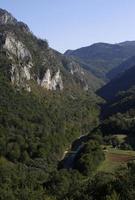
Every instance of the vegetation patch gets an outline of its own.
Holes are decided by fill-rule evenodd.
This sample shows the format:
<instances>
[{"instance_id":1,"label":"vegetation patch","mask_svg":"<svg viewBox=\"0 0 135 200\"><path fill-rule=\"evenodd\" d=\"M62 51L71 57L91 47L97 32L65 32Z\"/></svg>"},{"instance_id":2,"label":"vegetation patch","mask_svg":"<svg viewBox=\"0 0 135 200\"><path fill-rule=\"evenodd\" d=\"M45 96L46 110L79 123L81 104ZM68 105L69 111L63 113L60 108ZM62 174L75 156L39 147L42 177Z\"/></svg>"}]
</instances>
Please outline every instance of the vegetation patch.
<instances>
[{"instance_id":1,"label":"vegetation patch","mask_svg":"<svg viewBox=\"0 0 135 200\"><path fill-rule=\"evenodd\" d=\"M105 159L100 166L99 165L98 171L109 172L113 172L119 168L123 166L123 167L125 166L126 167L128 162L135 160L135 151L131 151L115 149L116 148L107 147L105 151L104 149L105 155Z\"/></svg>"}]
</instances>

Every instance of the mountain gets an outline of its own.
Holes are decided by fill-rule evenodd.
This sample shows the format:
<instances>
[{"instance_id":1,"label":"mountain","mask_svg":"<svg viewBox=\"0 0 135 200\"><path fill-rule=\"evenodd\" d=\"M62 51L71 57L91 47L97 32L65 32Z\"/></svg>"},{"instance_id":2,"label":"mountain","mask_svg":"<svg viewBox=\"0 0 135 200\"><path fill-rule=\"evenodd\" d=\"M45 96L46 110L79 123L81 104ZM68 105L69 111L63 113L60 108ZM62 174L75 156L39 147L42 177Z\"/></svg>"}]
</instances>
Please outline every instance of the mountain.
<instances>
[{"instance_id":1,"label":"mountain","mask_svg":"<svg viewBox=\"0 0 135 200\"><path fill-rule=\"evenodd\" d=\"M95 75L98 77L99 77L106 81L108 78L107 73L111 70L116 68L117 70L117 66L118 66L132 56L134 56L135 54L135 42L133 41L129 42L125 42L116 44L98 43L94 44L90 46L74 50L69 50L65 52L65 55L73 57L86 69L90 71Z\"/></svg>"},{"instance_id":2,"label":"mountain","mask_svg":"<svg viewBox=\"0 0 135 200\"><path fill-rule=\"evenodd\" d=\"M111 100L115 98L120 92L125 91L129 89L133 86L135 85L135 76L134 78L135 70L135 66L133 66L133 67L123 73L118 77L112 80L107 84L100 89L99 89L97 93L102 97L107 100Z\"/></svg>"},{"instance_id":3,"label":"mountain","mask_svg":"<svg viewBox=\"0 0 135 200\"><path fill-rule=\"evenodd\" d=\"M99 106L103 101L94 93L101 85L103 81L95 76L89 69L89 64L84 61L77 58L65 56L55 50L50 48L46 40L42 40L33 35L28 26L22 22L18 22L11 14L4 10L0 9L0 200L62 200L66 199L71 200L93 200L126 199L133 200L135 195L135 178L134 174L135 170L135 166L134 162L126 164L127 160L134 159L134 151L130 152L126 151L126 158L122 150L122 167L116 171L114 169L109 173L112 168L106 173L103 169L107 158L107 166L113 164L110 159L120 162L121 156L119 149L120 145L115 148L111 148L112 142L118 142L111 134L123 134L130 135L131 147L126 140L123 147L127 150L135 147L135 139L134 135L135 125L135 97L134 78L135 67L131 68L120 76L103 87L100 91L107 90L100 95L107 99L106 106L106 117L104 121L99 121L100 110ZM111 50L109 56L106 49L115 48L104 44L100 44L101 49L98 52L98 56L107 60L107 63L111 62L112 55ZM71 158L72 165L71 169L61 169L61 163L67 158ZM128 53L130 48L130 42L120 43L117 48L128 48ZM104 89L110 84L112 84L108 97L108 89ZM95 56L95 63L97 58L94 54L92 60ZM118 152L114 160L115 152ZM124 58L124 54L119 59ZM102 55L102 47L104 50Z\"/></svg>"},{"instance_id":4,"label":"mountain","mask_svg":"<svg viewBox=\"0 0 135 200\"><path fill-rule=\"evenodd\" d=\"M83 69L78 63L71 59L69 59L49 47L47 41L39 39L31 33L27 25L22 22L18 22L11 14L6 11L1 9L0 12L0 38L1 58L4 55L10 66L7 70L7 72L12 83L14 85L19 88L24 88L28 91L32 90L33 85L37 85L48 90L55 90L60 89L61 91L64 89L70 88L74 85L75 88L79 87L85 90L91 89L94 90L100 86L102 82L92 74ZM93 81L95 84L94 86Z\"/></svg>"},{"instance_id":5,"label":"mountain","mask_svg":"<svg viewBox=\"0 0 135 200\"><path fill-rule=\"evenodd\" d=\"M115 78L116 77L122 73L129 69L135 65L135 56L133 56L131 57L125 61L115 68L110 71L109 72L107 75L108 78L111 79Z\"/></svg>"},{"instance_id":6,"label":"mountain","mask_svg":"<svg viewBox=\"0 0 135 200\"><path fill-rule=\"evenodd\" d=\"M62 157L65 150L75 138L83 134L87 134L98 122L99 109L96 103L100 101L99 100L93 91L100 86L100 81L90 73L82 68L79 64L70 58L67 58L55 50L49 47L46 40L42 40L33 35L27 25L22 22L18 22L11 14L4 10L0 9L0 164L1 162L1 157L4 158L5 162L10 162L16 166L16 163L20 163L21 167L32 168L36 174L38 170L43 172L46 178L49 174L49 173L57 168L57 163Z\"/></svg>"},{"instance_id":7,"label":"mountain","mask_svg":"<svg viewBox=\"0 0 135 200\"><path fill-rule=\"evenodd\" d=\"M124 41L126 42L117 43L121 46L129 48L127 47L131 48L132 46L134 50L135 41Z\"/></svg>"}]
</instances>

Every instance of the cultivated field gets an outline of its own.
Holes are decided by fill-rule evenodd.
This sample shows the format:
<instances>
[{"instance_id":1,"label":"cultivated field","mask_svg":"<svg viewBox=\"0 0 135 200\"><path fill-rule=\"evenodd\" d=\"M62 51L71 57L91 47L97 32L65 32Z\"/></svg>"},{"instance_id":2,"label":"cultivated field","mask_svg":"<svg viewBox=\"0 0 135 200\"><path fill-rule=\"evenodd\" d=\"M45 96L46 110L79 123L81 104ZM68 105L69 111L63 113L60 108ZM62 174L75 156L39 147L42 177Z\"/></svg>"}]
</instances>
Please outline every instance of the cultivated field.
<instances>
[{"instance_id":1,"label":"cultivated field","mask_svg":"<svg viewBox=\"0 0 135 200\"><path fill-rule=\"evenodd\" d=\"M122 166L126 166L127 162L135 160L135 151L124 150L114 149L116 148L107 147L105 151L105 162L104 160L98 169L98 171L111 172L112 172L118 168Z\"/></svg>"}]
</instances>

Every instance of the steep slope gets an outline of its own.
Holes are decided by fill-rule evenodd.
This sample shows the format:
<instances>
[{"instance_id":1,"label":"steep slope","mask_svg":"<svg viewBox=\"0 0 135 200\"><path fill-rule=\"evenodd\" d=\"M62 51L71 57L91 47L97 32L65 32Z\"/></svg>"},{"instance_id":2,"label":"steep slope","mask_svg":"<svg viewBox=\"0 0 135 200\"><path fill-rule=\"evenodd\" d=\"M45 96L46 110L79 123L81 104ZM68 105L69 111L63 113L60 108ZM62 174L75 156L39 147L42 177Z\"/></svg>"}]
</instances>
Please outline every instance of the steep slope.
<instances>
[{"instance_id":1,"label":"steep slope","mask_svg":"<svg viewBox=\"0 0 135 200\"><path fill-rule=\"evenodd\" d=\"M119 95L110 101L108 101L104 106L103 104L102 117L102 122L99 128L103 135L109 137L107 136L116 135L123 135L125 136L125 140L120 148L120 149L127 150L135 149L135 86L133 85L132 87L127 90L120 93L119 94Z\"/></svg>"},{"instance_id":2,"label":"steep slope","mask_svg":"<svg viewBox=\"0 0 135 200\"><path fill-rule=\"evenodd\" d=\"M11 14L6 11L1 9L0 12L0 42L1 54L5 54L10 63L8 71L9 77L13 85L14 85L18 88L24 88L29 91L33 90L32 89L32 85L37 84L44 88L48 90L57 90L57 89L61 90L65 89L70 88L74 85L74 87L86 90L90 89L94 90L97 88L93 85L93 81L97 83L96 87L99 88L102 82L95 77L90 73L85 70L77 63L71 59L66 58L62 55L49 47L47 42L37 38L31 33L27 25L21 22L18 22Z\"/></svg>"},{"instance_id":3,"label":"steep slope","mask_svg":"<svg viewBox=\"0 0 135 200\"><path fill-rule=\"evenodd\" d=\"M105 80L109 78L105 75L112 69L115 68L123 62L135 54L135 43L134 41L132 42L127 42L116 44L99 43L91 45L91 46L81 48L73 51L74 50L69 50L65 52L65 55L69 56L73 56L74 58L78 60L83 67L89 70L94 73L94 75L101 78Z\"/></svg>"},{"instance_id":4,"label":"steep slope","mask_svg":"<svg viewBox=\"0 0 135 200\"><path fill-rule=\"evenodd\" d=\"M135 176L133 176L135 169L134 163L129 163L128 167L123 169L122 168L115 173L99 173L95 175L95 171L98 166L104 159L104 155L102 147L102 137L97 134L91 135L91 130L99 125L99 110L98 106L99 102L97 96L93 94L94 82L99 80L82 68L79 64L72 59L66 58L54 50L48 47L47 42L36 38L25 24L18 22L8 12L1 10L0 13L0 199L3 200L60 200L68 199L76 200L81 199L86 200L95 199L99 200L108 199L134 199L134 191ZM77 160L76 170L57 170L57 163L62 158L65 151L76 138L81 139L84 134L88 134L89 141L84 143ZM123 95L124 99L133 96L132 91ZM118 125L121 121L120 114ZM118 130L116 126L115 131ZM82 175L79 171L84 173Z\"/></svg>"},{"instance_id":5,"label":"steep slope","mask_svg":"<svg viewBox=\"0 0 135 200\"><path fill-rule=\"evenodd\" d=\"M63 153L73 140L83 134L87 134L98 122L99 109L96 103L98 99L93 91L94 87L90 85L89 78L89 73L82 69L79 64L71 59L66 58L62 55L49 47L47 42L37 38L33 35L25 24L16 20L11 14L4 10L0 10L0 158L3 157L15 165L18 162L27 168L33 169L36 171L43 170L47 177L49 173L57 168L57 163L62 157Z\"/></svg>"},{"instance_id":6,"label":"steep slope","mask_svg":"<svg viewBox=\"0 0 135 200\"><path fill-rule=\"evenodd\" d=\"M107 100L111 100L115 98L120 92L125 91L129 89L133 86L135 85L135 76L134 78L135 70L135 66L126 71L118 77L114 79L107 84L98 91L97 94L98 94L102 97Z\"/></svg>"},{"instance_id":7,"label":"steep slope","mask_svg":"<svg viewBox=\"0 0 135 200\"><path fill-rule=\"evenodd\" d=\"M102 113L101 111L102 123L100 129L104 135L120 134L124 134L127 135L127 140L126 140L123 148L131 148L131 145L134 149L135 145L135 115L135 76L134 78L135 70L135 66L134 66L129 69L116 78L111 81L97 92L100 96L104 98L107 102L102 105Z\"/></svg>"},{"instance_id":8,"label":"steep slope","mask_svg":"<svg viewBox=\"0 0 135 200\"><path fill-rule=\"evenodd\" d=\"M61 54L60 53L55 51L55 52L57 55L59 59L62 63L65 69L68 70L70 78L73 77L76 82L82 85L84 90L88 90L95 91L102 86L103 86L104 82L99 78L94 75L93 73L86 69L82 67L82 65L76 60L72 58L70 58Z\"/></svg>"},{"instance_id":9,"label":"steep slope","mask_svg":"<svg viewBox=\"0 0 135 200\"><path fill-rule=\"evenodd\" d=\"M108 78L111 79L115 78L116 77L125 71L129 69L135 65L135 56L132 56L132 57L128 59L124 62L119 65L119 66L115 68L110 71L109 72L107 75Z\"/></svg>"}]
</instances>

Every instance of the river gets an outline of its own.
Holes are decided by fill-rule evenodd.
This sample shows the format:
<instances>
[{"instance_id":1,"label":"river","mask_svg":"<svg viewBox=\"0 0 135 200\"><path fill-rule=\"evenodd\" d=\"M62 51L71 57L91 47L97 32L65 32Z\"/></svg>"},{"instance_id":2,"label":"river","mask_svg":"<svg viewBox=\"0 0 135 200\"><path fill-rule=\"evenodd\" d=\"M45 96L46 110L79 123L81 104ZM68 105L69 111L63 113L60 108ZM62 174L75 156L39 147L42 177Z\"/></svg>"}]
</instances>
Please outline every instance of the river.
<instances>
[{"instance_id":1,"label":"river","mask_svg":"<svg viewBox=\"0 0 135 200\"><path fill-rule=\"evenodd\" d=\"M87 135L83 135L81 136L75 140L72 144L70 149L64 153L64 157L61 161L59 166L61 167L59 168L72 169L74 168L74 161L77 155L84 145L84 144L87 140L88 135L87 137Z\"/></svg>"}]
</instances>

